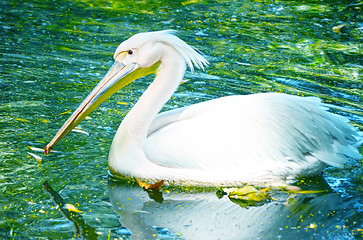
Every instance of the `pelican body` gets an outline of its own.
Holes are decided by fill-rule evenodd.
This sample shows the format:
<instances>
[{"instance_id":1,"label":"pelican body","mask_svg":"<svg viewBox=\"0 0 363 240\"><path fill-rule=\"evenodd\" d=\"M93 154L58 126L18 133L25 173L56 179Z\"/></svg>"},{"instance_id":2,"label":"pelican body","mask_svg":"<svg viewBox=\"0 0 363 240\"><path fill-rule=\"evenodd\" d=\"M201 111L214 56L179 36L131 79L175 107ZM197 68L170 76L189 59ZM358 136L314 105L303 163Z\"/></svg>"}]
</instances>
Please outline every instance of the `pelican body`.
<instances>
[{"instance_id":1,"label":"pelican body","mask_svg":"<svg viewBox=\"0 0 363 240\"><path fill-rule=\"evenodd\" d=\"M315 97L301 97L278 93L266 93L230 96L220 98L165 112L159 113L164 105L176 90L183 79L187 66L194 72L194 67L202 69L209 63L199 52L174 35L174 30L161 31L136 34L119 45L114 54L115 63L101 81L66 122L46 147L46 153L89 114L111 95L134 80L149 74L155 74L155 78L121 123L113 140L109 154L109 166L111 170L123 175L145 180L162 181L180 185L208 185L212 186L249 184L264 185L280 185L298 177L318 174L328 165L342 168L348 159L362 159L357 147L362 144L363 134L349 124L348 118L328 112L328 107Z\"/></svg>"}]
</instances>

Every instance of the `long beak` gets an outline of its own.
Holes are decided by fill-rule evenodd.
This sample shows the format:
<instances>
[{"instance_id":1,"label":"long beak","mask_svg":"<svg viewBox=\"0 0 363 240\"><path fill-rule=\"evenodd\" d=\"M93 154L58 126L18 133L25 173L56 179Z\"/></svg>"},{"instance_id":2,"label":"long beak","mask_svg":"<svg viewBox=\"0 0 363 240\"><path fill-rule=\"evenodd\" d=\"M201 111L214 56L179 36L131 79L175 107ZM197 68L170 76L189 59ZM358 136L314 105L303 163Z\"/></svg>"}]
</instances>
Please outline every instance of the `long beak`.
<instances>
[{"instance_id":1,"label":"long beak","mask_svg":"<svg viewBox=\"0 0 363 240\"><path fill-rule=\"evenodd\" d=\"M116 92L138 78L142 77L151 73L155 73L160 63L157 63L148 68L140 68L136 63L125 65L116 61L105 76L86 98L74 112L64 124L61 128L45 148L45 154L47 154L53 146L54 146L64 137L75 127L88 115L94 110L103 102L111 96Z\"/></svg>"}]
</instances>

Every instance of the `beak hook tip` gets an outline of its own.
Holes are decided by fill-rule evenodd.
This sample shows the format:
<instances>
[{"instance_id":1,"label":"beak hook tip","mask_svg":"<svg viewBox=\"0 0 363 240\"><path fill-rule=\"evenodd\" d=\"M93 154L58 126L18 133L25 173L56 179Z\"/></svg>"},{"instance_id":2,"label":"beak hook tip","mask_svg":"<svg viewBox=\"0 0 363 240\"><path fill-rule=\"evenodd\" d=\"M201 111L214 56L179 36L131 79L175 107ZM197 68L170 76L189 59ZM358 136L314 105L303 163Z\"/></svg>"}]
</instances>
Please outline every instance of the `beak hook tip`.
<instances>
[{"instance_id":1,"label":"beak hook tip","mask_svg":"<svg viewBox=\"0 0 363 240\"><path fill-rule=\"evenodd\" d=\"M45 155L47 155L49 153L50 149L48 145L47 145L44 150L45 151Z\"/></svg>"}]
</instances>

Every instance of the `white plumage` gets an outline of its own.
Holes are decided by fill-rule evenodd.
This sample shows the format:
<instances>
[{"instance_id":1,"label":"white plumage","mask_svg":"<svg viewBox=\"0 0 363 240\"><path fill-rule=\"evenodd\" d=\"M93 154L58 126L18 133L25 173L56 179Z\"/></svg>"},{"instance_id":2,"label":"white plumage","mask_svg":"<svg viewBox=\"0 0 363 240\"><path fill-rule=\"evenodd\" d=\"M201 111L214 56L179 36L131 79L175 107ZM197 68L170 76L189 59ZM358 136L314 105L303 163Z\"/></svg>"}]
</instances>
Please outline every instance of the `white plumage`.
<instances>
[{"instance_id":1,"label":"white plumage","mask_svg":"<svg viewBox=\"0 0 363 240\"><path fill-rule=\"evenodd\" d=\"M122 122L114 138L109 155L109 167L119 173L146 180L163 180L178 184L210 185L269 184L284 184L284 180L294 179L299 176L319 174L326 164L337 167L342 167L348 158L358 159L362 157L357 148L358 142L363 137L348 122L344 117L328 112L328 107L315 97L301 97L275 93L264 93L241 96L229 96L158 114L182 80L187 66L193 71L193 65L199 69L208 64L207 60L191 47L174 35L172 30L137 34L119 45L114 55L116 63L106 76L68 121L47 147L49 149L64 136L64 132L73 127L84 118L83 113L87 114L113 93L133 80L155 71L157 76Z\"/></svg>"}]
</instances>

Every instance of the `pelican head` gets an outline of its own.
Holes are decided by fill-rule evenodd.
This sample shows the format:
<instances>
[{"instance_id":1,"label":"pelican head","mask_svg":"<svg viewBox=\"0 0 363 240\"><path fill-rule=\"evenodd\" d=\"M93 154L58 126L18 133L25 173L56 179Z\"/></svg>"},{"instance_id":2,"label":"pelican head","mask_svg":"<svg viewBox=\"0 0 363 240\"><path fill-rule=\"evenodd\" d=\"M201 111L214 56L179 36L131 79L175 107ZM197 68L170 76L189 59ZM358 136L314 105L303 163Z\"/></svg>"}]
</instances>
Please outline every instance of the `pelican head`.
<instances>
[{"instance_id":1,"label":"pelican head","mask_svg":"<svg viewBox=\"0 0 363 240\"><path fill-rule=\"evenodd\" d=\"M149 74L156 74L162 64L165 53L168 50L165 46L171 47L181 56L192 71L194 71L193 64L198 68L203 68L203 66L208 64L208 61L193 48L177 37L175 35L176 31L172 30L165 30L163 31L148 32L136 34L120 44L117 48L114 54L114 63L110 69L104 77L80 105L57 133L45 149L46 155L53 146L54 146L86 117L102 103L116 92L133 81Z\"/></svg>"}]
</instances>

